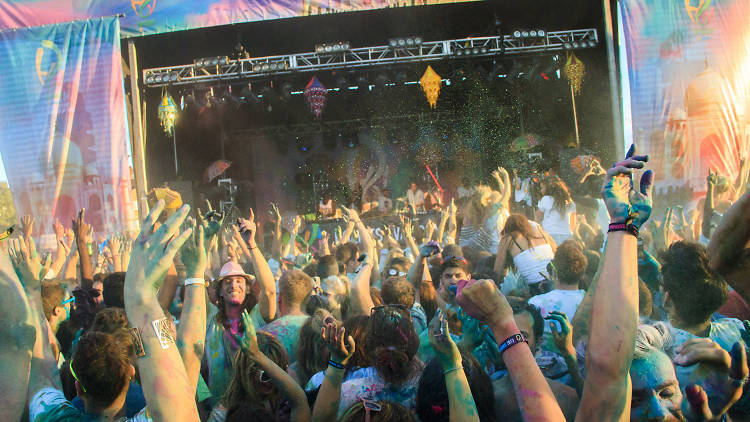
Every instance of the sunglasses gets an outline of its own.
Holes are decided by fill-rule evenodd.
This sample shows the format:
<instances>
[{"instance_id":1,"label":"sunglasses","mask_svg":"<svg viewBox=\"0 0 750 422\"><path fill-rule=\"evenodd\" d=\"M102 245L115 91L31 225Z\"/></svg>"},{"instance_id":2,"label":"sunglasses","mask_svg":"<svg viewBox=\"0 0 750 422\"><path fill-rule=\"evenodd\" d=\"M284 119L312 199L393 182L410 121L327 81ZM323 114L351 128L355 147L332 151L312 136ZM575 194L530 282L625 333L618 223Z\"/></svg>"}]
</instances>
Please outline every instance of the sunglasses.
<instances>
[{"instance_id":1,"label":"sunglasses","mask_svg":"<svg viewBox=\"0 0 750 422\"><path fill-rule=\"evenodd\" d=\"M404 277L408 274L406 272L395 270L397 269L392 268L388 270L388 274L391 276L397 276Z\"/></svg>"},{"instance_id":2,"label":"sunglasses","mask_svg":"<svg viewBox=\"0 0 750 422\"><path fill-rule=\"evenodd\" d=\"M460 256L456 256L451 255L444 257L442 261L441 260L441 265L451 260L457 260L462 262L466 265L468 265L468 262L464 257Z\"/></svg>"},{"instance_id":3,"label":"sunglasses","mask_svg":"<svg viewBox=\"0 0 750 422\"><path fill-rule=\"evenodd\" d=\"M370 315L371 317L380 312L385 312L390 309L394 309L395 310L404 317L405 317L411 320L411 315L410 311L406 306L399 304L388 304L372 307Z\"/></svg>"},{"instance_id":4,"label":"sunglasses","mask_svg":"<svg viewBox=\"0 0 750 422\"><path fill-rule=\"evenodd\" d=\"M61 302L61 306L63 306L69 303L74 303L75 301L75 296L71 296L71 297Z\"/></svg>"}]
</instances>

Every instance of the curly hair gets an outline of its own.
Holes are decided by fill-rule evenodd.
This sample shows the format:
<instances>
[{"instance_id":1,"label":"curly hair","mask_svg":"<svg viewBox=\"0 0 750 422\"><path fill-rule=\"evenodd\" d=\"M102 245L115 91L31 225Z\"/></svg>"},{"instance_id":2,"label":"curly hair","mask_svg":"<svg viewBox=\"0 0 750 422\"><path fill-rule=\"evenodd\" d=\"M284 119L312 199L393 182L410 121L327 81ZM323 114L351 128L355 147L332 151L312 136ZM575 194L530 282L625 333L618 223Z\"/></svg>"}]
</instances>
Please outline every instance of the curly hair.
<instances>
[{"instance_id":1,"label":"curly hair","mask_svg":"<svg viewBox=\"0 0 750 422\"><path fill-rule=\"evenodd\" d=\"M222 399L224 405L230 412L244 403L249 403L262 409L266 400L270 403L272 408L277 409L283 397L272 382L263 382L260 378L261 369L249 355L240 349L235 356L234 374ZM258 331L256 335L260 351L283 370L287 370L289 359L284 347L274 335Z\"/></svg>"},{"instance_id":2,"label":"curly hair","mask_svg":"<svg viewBox=\"0 0 750 422\"><path fill-rule=\"evenodd\" d=\"M407 380L414 373L416 363L414 358L419 347L419 340L412 323L409 311L393 306L386 306L373 313L370 318L370 324L368 328L364 346L370 360L380 375L386 382L399 385Z\"/></svg>"},{"instance_id":3,"label":"curly hair","mask_svg":"<svg viewBox=\"0 0 750 422\"><path fill-rule=\"evenodd\" d=\"M586 257L579 245L575 241L569 240L559 245L556 251L553 261L555 272L560 283L567 285L578 285L582 279L587 269L588 262Z\"/></svg>"},{"instance_id":4,"label":"curly hair","mask_svg":"<svg viewBox=\"0 0 750 422\"><path fill-rule=\"evenodd\" d=\"M695 325L705 322L726 302L728 295L728 286L721 276L711 268L707 250L703 245L693 242L679 241L670 245L668 249L661 253L663 286L670 300L674 306L675 312L681 321L688 325Z\"/></svg>"}]
</instances>

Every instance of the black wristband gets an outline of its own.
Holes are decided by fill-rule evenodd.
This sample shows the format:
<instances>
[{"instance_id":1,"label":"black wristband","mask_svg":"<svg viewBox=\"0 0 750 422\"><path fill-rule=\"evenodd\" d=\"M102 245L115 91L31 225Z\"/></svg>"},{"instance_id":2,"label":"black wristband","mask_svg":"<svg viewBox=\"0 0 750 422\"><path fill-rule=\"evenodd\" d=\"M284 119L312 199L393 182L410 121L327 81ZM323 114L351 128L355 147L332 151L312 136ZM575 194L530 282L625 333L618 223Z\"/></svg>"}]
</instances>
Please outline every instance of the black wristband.
<instances>
[{"instance_id":1,"label":"black wristband","mask_svg":"<svg viewBox=\"0 0 750 422\"><path fill-rule=\"evenodd\" d=\"M512 336L507 339L501 343L499 347L501 354L505 352L509 348L517 344L524 342L528 344L528 342L523 335L519 333Z\"/></svg>"},{"instance_id":2,"label":"black wristband","mask_svg":"<svg viewBox=\"0 0 750 422\"><path fill-rule=\"evenodd\" d=\"M632 235L638 239L639 229L631 223L613 223L609 225L608 233L622 231L626 232Z\"/></svg>"}]
</instances>

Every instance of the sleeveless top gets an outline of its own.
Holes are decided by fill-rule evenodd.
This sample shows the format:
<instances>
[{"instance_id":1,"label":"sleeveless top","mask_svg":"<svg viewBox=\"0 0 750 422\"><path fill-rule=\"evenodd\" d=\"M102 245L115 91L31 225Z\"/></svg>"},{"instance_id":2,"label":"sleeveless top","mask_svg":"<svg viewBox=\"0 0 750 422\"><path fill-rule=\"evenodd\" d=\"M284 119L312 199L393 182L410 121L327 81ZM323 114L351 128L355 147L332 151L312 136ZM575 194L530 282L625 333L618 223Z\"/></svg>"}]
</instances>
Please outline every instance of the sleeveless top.
<instances>
[{"instance_id":1,"label":"sleeveless top","mask_svg":"<svg viewBox=\"0 0 750 422\"><path fill-rule=\"evenodd\" d=\"M550 276L547 272L547 264L555 257L551 247L548 243L531 247L529 249L523 250L511 234L511 238L518 248L522 251L513 257L513 262L519 274L525 281L529 285L538 283L545 280L545 276Z\"/></svg>"}]
</instances>

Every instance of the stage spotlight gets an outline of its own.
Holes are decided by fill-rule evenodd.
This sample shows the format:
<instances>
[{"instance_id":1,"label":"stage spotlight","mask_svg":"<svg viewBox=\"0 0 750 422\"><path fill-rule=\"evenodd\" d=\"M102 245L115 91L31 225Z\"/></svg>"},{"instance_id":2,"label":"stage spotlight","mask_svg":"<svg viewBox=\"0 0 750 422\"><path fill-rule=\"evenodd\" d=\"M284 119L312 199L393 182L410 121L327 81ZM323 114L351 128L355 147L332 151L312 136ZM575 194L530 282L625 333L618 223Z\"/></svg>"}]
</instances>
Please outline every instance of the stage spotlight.
<instances>
[{"instance_id":1,"label":"stage spotlight","mask_svg":"<svg viewBox=\"0 0 750 422\"><path fill-rule=\"evenodd\" d=\"M563 48L566 50L568 50L572 49L572 44L568 42L566 42L563 44Z\"/></svg>"},{"instance_id":2,"label":"stage spotlight","mask_svg":"<svg viewBox=\"0 0 750 422\"><path fill-rule=\"evenodd\" d=\"M423 38L420 36L412 36L408 37L400 37L389 39L389 46L392 48L403 48L419 46L423 43Z\"/></svg>"},{"instance_id":3,"label":"stage spotlight","mask_svg":"<svg viewBox=\"0 0 750 422\"><path fill-rule=\"evenodd\" d=\"M541 29L537 30L537 34L539 37L543 37L546 36L546 31Z\"/></svg>"},{"instance_id":4,"label":"stage spotlight","mask_svg":"<svg viewBox=\"0 0 750 422\"><path fill-rule=\"evenodd\" d=\"M517 38L520 38L522 34L521 35L521 31L517 30L513 32L513 36Z\"/></svg>"},{"instance_id":5,"label":"stage spotlight","mask_svg":"<svg viewBox=\"0 0 750 422\"><path fill-rule=\"evenodd\" d=\"M529 37L529 35L530 35L528 31L525 30L521 32L521 36L524 38Z\"/></svg>"},{"instance_id":6,"label":"stage spotlight","mask_svg":"<svg viewBox=\"0 0 750 422\"><path fill-rule=\"evenodd\" d=\"M587 44L589 48L593 48L597 46L597 44L595 40L588 40Z\"/></svg>"},{"instance_id":7,"label":"stage spotlight","mask_svg":"<svg viewBox=\"0 0 750 422\"><path fill-rule=\"evenodd\" d=\"M337 42L335 43L327 43L317 44L315 47L315 51L317 54L336 53L340 53L348 51L350 48L350 42Z\"/></svg>"},{"instance_id":8,"label":"stage spotlight","mask_svg":"<svg viewBox=\"0 0 750 422\"><path fill-rule=\"evenodd\" d=\"M571 44L571 45L573 49L576 49L580 47L579 43L575 41Z\"/></svg>"}]
</instances>

